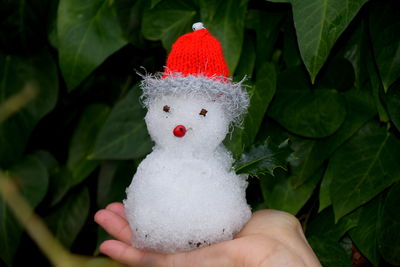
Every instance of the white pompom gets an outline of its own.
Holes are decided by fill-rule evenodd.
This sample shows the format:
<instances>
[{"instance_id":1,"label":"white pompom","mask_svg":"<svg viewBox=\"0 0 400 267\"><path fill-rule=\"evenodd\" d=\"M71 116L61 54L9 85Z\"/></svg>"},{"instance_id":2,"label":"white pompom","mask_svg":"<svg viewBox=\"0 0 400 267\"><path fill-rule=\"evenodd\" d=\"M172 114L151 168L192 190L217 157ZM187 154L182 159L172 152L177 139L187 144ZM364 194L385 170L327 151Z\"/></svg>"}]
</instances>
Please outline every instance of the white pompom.
<instances>
[{"instance_id":1,"label":"white pompom","mask_svg":"<svg viewBox=\"0 0 400 267\"><path fill-rule=\"evenodd\" d=\"M201 22L196 22L198 23L194 23L192 26L193 31L202 30L200 29L205 29L204 24Z\"/></svg>"}]
</instances>

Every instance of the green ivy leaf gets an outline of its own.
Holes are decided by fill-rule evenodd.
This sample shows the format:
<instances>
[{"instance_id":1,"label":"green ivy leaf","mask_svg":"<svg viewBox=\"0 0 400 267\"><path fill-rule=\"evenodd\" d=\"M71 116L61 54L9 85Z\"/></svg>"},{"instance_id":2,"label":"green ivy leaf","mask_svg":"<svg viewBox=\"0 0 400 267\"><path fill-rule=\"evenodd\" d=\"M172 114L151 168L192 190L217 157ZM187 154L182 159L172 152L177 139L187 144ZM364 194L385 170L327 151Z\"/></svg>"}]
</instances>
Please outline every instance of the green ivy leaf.
<instances>
[{"instance_id":1,"label":"green ivy leaf","mask_svg":"<svg viewBox=\"0 0 400 267\"><path fill-rule=\"evenodd\" d=\"M337 222L335 222L334 214L332 208L327 208L316 216L308 225L306 235L309 237L314 236L323 237L323 238L338 242L349 230L357 226L359 221L360 211L358 210L342 218Z\"/></svg>"},{"instance_id":2,"label":"green ivy leaf","mask_svg":"<svg viewBox=\"0 0 400 267\"><path fill-rule=\"evenodd\" d=\"M22 194L26 199L33 209L41 202L47 192L48 184L48 174L45 166L35 156L27 156L22 161L15 165L9 170L9 174L15 181L21 191ZM2 198L0 198L0 214L2 214L0 222L0 258L10 266L19 245L19 241L23 231L19 223L10 209L6 205L6 204Z\"/></svg>"},{"instance_id":3,"label":"green ivy leaf","mask_svg":"<svg viewBox=\"0 0 400 267\"><path fill-rule=\"evenodd\" d=\"M400 82L396 84L395 84L390 88L389 89L385 97L385 100L388 111L390 118L397 129L400 131Z\"/></svg>"},{"instance_id":4,"label":"green ivy leaf","mask_svg":"<svg viewBox=\"0 0 400 267\"><path fill-rule=\"evenodd\" d=\"M84 1L76 0L60 0L57 19L58 46L61 71L70 91L77 87L81 82L85 78L109 56L126 44L111 1L97 0L88 0Z\"/></svg>"},{"instance_id":5,"label":"green ivy leaf","mask_svg":"<svg viewBox=\"0 0 400 267\"><path fill-rule=\"evenodd\" d=\"M289 2L292 6L294 22L296 30L301 55L309 73L313 84L319 71L328 57L330 51L337 40L342 33L347 27L359 10L367 0L327 0L323 1L305 0L268 0L271 2Z\"/></svg>"},{"instance_id":6,"label":"green ivy leaf","mask_svg":"<svg viewBox=\"0 0 400 267\"><path fill-rule=\"evenodd\" d=\"M130 184L132 180L136 168L136 164L130 160L128 161L106 161L102 162L100 169L99 177L99 181L97 185L97 204L98 208L105 208L109 203L116 202L122 202L126 197L126 189Z\"/></svg>"},{"instance_id":7,"label":"green ivy leaf","mask_svg":"<svg viewBox=\"0 0 400 267\"><path fill-rule=\"evenodd\" d=\"M143 15L142 26L142 32L145 38L154 41L161 40L164 48L168 51L170 50L173 43L182 35L191 31L194 16L196 15L195 7L191 6L188 1L179 0L175 1L164 1L160 3L152 9L146 10Z\"/></svg>"},{"instance_id":8,"label":"green ivy leaf","mask_svg":"<svg viewBox=\"0 0 400 267\"><path fill-rule=\"evenodd\" d=\"M144 38L141 31L141 26L142 18L144 13L149 7L149 1L145 0L132 1L130 0L119 0L114 2L118 19L122 30L124 34L124 38L136 46L145 48Z\"/></svg>"},{"instance_id":9,"label":"green ivy leaf","mask_svg":"<svg viewBox=\"0 0 400 267\"><path fill-rule=\"evenodd\" d=\"M268 115L288 130L294 133L305 137L318 138L326 137L332 134L339 129L345 118L346 114L346 109L343 98L336 90L326 89L319 89L311 91L303 77L296 69L286 71L281 74L278 79L278 83L279 87L269 110ZM291 80L286 82L279 82L283 80Z\"/></svg>"},{"instance_id":10,"label":"green ivy leaf","mask_svg":"<svg viewBox=\"0 0 400 267\"><path fill-rule=\"evenodd\" d=\"M275 93L276 87L276 67L271 63L265 62L257 72L257 79L256 84L251 87L249 91L250 99L250 106L244 120L244 129L236 128L230 140L227 140L227 146L229 150L231 150L236 159L242 154L243 150L249 148L253 143L258 132L266 111Z\"/></svg>"},{"instance_id":11,"label":"green ivy leaf","mask_svg":"<svg viewBox=\"0 0 400 267\"><path fill-rule=\"evenodd\" d=\"M351 267L352 265L351 258L346 252L344 248L338 242L322 237L313 236L307 239L316 254L323 267L339 267L337 266L346 267Z\"/></svg>"},{"instance_id":12,"label":"green ivy leaf","mask_svg":"<svg viewBox=\"0 0 400 267\"><path fill-rule=\"evenodd\" d=\"M65 199L55 207L54 211L49 214L45 219L45 220L49 227L52 231L57 239L66 247L70 248L83 226L87 218L89 213L90 203L89 193L88 188L84 187L71 194Z\"/></svg>"},{"instance_id":13,"label":"green ivy leaf","mask_svg":"<svg viewBox=\"0 0 400 267\"><path fill-rule=\"evenodd\" d=\"M288 159L292 152L289 146L289 139L280 144L279 146L271 142L270 138L267 138L264 143L258 146L253 146L248 152L243 154L240 160L235 163L235 170L237 174L249 174L253 176L258 176L263 174L267 174L274 175L274 170L277 168L281 168L287 171L287 163Z\"/></svg>"},{"instance_id":14,"label":"green ivy leaf","mask_svg":"<svg viewBox=\"0 0 400 267\"><path fill-rule=\"evenodd\" d=\"M13 161L18 160L24 149L29 136L37 122L55 106L58 93L58 83L57 68L54 61L49 53L42 52L30 57L23 57L0 54L0 105L13 95L21 91L26 85L30 85L36 88L38 92L35 98L19 111L0 125L0 145L1 149L0 158L0 166L4 168L9 166Z\"/></svg>"},{"instance_id":15,"label":"green ivy leaf","mask_svg":"<svg viewBox=\"0 0 400 267\"><path fill-rule=\"evenodd\" d=\"M280 28L279 26L283 20L286 13L274 11L275 12L266 12L261 10L253 9L249 9L246 14L245 27L254 30L256 33L256 49L257 59L256 57L257 66L262 66L264 62L271 60L272 53L278 38ZM246 50L242 50L242 57L247 55Z\"/></svg>"},{"instance_id":16,"label":"green ivy leaf","mask_svg":"<svg viewBox=\"0 0 400 267\"><path fill-rule=\"evenodd\" d=\"M92 153L95 145L96 138L109 113L109 107L103 104L92 104L86 108L73 135L69 148L69 153L67 162L67 166L71 172L72 176L72 186L77 184L84 180L99 164L99 161L87 159L88 155Z\"/></svg>"},{"instance_id":17,"label":"green ivy leaf","mask_svg":"<svg viewBox=\"0 0 400 267\"><path fill-rule=\"evenodd\" d=\"M377 223L377 238L379 250L383 258L389 263L396 266L400 265L400 211L399 207L400 199L400 183L397 183L391 187L384 202L380 209L379 213L379 217Z\"/></svg>"},{"instance_id":18,"label":"green ivy leaf","mask_svg":"<svg viewBox=\"0 0 400 267\"><path fill-rule=\"evenodd\" d=\"M295 177L293 173L288 174L276 169L274 178L270 176L261 179L261 189L263 194L265 207L273 209L282 210L290 213L296 215L311 196L318 183L322 177L322 168L310 177L306 182L299 186L295 187L292 181L293 177ZM293 153L292 158L295 157Z\"/></svg>"},{"instance_id":19,"label":"green ivy leaf","mask_svg":"<svg viewBox=\"0 0 400 267\"><path fill-rule=\"evenodd\" d=\"M327 175L333 176L330 186L330 197L332 201L336 220L340 219L344 215L350 212L359 206L367 202L393 183L400 180L400 171L397 167L400 156L400 142L384 129L377 126L374 122L370 122L363 127L347 142L337 150L330 160L327 171Z\"/></svg>"},{"instance_id":20,"label":"green ivy leaf","mask_svg":"<svg viewBox=\"0 0 400 267\"><path fill-rule=\"evenodd\" d=\"M355 245L362 253L374 266L378 266L380 257L377 244L377 227L378 213L381 202L381 198L379 197L369 202L364 206L360 207L360 214L357 226L349 231L350 236Z\"/></svg>"},{"instance_id":21,"label":"green ivy leaf","mask_svg":"<svg viewBox=\"0 0 400 267\"><path fill-rule=\"evenodd\" d=\"M152 146L152 142L148 134L146 126L143 119L145 115L145 111L141 106L139 102L139 89L137 85L134 88L130 90L123 100L120 101L112 110L105 123L99 133L95 145L93 154L89 156L89 159L128 159L140 157L146 155L150 150Z\"/></svg>"},{"instance_id":22,"label":"green ivy leaf","mask_svg":"<svg viewBox=\"0 0 400 267\"><path fill-rule=\"evenodd\" d=\"M247 77L251 78L254 70L256 59L256 54L254 42L249 34L246 34L246 38L244 39L242 52L237 68L236 68L234 80L240 80L246 77Z\"/></svg>"},{"instance_id":23,"label":"green ivy leaf","mask_svg":"<svg viewBox=\"0 0 400 267\"><path fill-rule=\"evenodd\" d=\"M370 8L370 12L369 25L375 58L385 91L386 93L390 86L396 79L400 77L400 35L396 33L400 32L400 26L399 15L400 5L398 1L394 0L390 0L383 3L374 3Z\"/></svg>"},{"instance_id":24,"label":"green ivy leaf","mask_svg":"<svg viewBox=\"0 0 400 267\"><path fill-rule=\"evenodd\" d=\"M244 33L244 23L247 7L248 0L215 1L211 0L200 0L199 2L201 19L211 32L221 43L223 50L225 59L229 68L230 73L233 74L239 61L241 53Z\"/></svg>"}]
</instances>

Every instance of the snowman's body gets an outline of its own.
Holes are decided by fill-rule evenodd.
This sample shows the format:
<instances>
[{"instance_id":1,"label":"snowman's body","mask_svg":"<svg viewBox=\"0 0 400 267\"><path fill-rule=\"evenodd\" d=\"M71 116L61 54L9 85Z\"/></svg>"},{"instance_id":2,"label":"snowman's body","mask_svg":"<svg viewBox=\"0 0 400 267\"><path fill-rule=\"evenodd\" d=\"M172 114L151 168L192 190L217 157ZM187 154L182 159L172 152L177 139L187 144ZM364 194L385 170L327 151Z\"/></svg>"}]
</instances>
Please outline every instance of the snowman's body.
<instances>
[{"instance_id":1,"label":"snowman's body","mask_svg":"<svg viewBox=\"0 0 400 267\"><path fill-rule=\"evenodd\" d=\"M139 166L131 184L127 190L127 198L125 202L126 213L133 232L133 245L138 248L149 249L167 253L185 251L230 239L240 230L250 217L251 213L245 198L245 190L247 186L246 177L236 175L232 167L232 158L230 154L221 143L228 131L229 119L225 116L220 104L200 94L181 96L163 96L153 101L149 107L146 117L146 121L149 132L156 144L153 150ZM184 125L188 131L181 137L174 136L173 131L177 125ZM200 114L203 109L207 111L205 115ZM169 108L167 112L165 106Z\"/></svg>"}]
</instances>

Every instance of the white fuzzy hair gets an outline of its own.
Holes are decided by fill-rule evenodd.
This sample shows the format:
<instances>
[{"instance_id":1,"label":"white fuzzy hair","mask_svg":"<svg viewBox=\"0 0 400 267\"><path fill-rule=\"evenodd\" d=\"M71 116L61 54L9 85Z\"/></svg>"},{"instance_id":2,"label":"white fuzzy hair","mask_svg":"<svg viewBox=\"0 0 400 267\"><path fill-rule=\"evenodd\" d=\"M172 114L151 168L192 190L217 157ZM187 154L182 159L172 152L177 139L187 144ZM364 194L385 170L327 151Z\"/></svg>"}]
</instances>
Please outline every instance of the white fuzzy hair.
<instances>
[{"instance_id":1,"label":"white fuzzy hair","mask_svg":"<svg viewBox=\"0 0 400 267\"><path fill-rule=\"evenodd\" d=\"M243 80L234 84L230 78L222 77L209 77L202 75L192 75L184 76L175 73L172 75L163 78L161 72L155 75L147 74L139 74L143 79L140 85L143 91L141 98L143 104L147 109L154 99L163 95L170 95L174 96L187 95L201 95L206 97L210 100L221 104L230 120L236 126L240 127L241 125L243 115L246 113L249 105L249 97L247 91L242 87Z\"/></svg>"}]
</instances>

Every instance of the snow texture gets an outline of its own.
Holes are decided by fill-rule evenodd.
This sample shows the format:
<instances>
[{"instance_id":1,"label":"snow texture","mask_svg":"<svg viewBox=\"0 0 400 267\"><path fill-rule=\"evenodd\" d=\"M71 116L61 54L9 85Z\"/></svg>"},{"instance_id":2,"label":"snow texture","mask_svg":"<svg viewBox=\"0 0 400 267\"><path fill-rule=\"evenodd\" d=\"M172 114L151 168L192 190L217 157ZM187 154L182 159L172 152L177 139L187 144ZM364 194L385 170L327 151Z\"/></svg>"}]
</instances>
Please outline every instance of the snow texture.
<instances>
[{"instance_id":1,"label":"snow texture","mask_svg":"<svg viewBox=\"0 0 400 267\"><path fill-rule=\"evenodd\" d=\"M155 142L152 152L140 164L131 184L127 190L127 198L124 202L127 217L133 233L132 239L134 247L166 253L171 253L187 251L219 242L232 239L235 234L239 232L252 215L245 197L245 190L247 186L246 176L236 175L232 167L233 160L230 152L221 144L228 131L230 123L233 118L224 104L202 90L196 91L189 89L190 93L150 94L145 91L145 101L148 111L145 119L150 135ZM173 130L178 125L186 126L187 132L183 137L174 137ZM203 108L208 112L204 115L199 114Z\"/></svg>"},{"instance_id":2,"label":"snow texture","mask_svg":"<svg viewBox=\"0 0 400 267\"><path fill-rule=\"evenodd\" d=\"M161 95L169 95L173 96L186 95L195 95L202 94L210 100L220 103L223 107L223 111L227 116L229 120L233 122L235 126L240 126L242 117L246 112L249 105L249 98L247 92L242 87L243 80L237 83L232 82L230 78L216 76L214 77L207 77L200 75L194 75L182 76L178 73L177 73L161 79L161 73L157 75L145 75L139 74L143 79L141 83L141 87L143 91L142 100L143 104L148 108L150 104L153 100Z\"/></svg>"}]
</instances>

